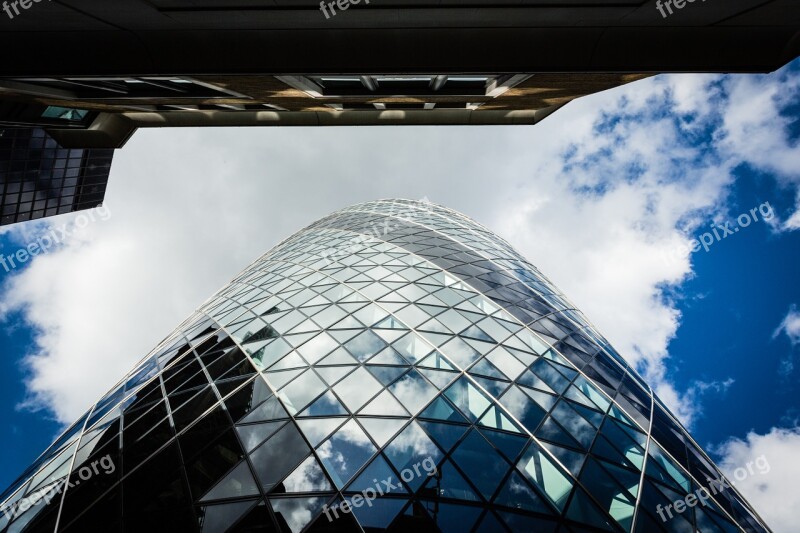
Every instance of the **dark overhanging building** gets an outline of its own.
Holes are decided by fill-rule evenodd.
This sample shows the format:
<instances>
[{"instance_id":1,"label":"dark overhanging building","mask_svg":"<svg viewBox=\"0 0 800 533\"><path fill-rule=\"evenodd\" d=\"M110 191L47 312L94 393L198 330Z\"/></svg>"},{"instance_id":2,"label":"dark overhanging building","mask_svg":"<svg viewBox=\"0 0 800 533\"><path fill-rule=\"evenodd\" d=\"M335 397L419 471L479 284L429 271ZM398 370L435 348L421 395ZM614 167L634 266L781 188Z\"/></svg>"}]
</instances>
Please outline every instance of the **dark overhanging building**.
<instances>
[{"instance_id":1,"label":"dark overhanging building","mask_svg":"<svg viewBox=\"0 0 800 533\"><path fill-rule=\"evenodd\" d=\"M506 2L373 0L322 2L311 0L114 0L71 0L57 1L12 0L3 3L0 13L0 127L40 127L64 149L113 149L122 147L138 128L212 126L528 125L537 123L573 99L663 72L771 72L800 54L800 3L796 0L644 0L554 2L522 1ZM6 177L0 167L0 186Z\"/></svg>"},{"instance_id":2,"label":"dark overhanging building","mask_svg":"<svg viewBox=\"0 0 800 533\"><path fill-rule=\"evenodd\" d=\"M169 532L520 532L766 532L770 530L636 372L550 281L499 237L458 212L424 202L386 200L347 207L306 227L262 256L206 302L54 442L0 497L0 533Z\"/></svg>"},{"instance_id":3,"label":"dark overhanging building","mask_svg":"<svg viewBox=\"0 0 800 533\"><path fill-rule=\"evenodd\" d=\"M0 122L27 120L38 124L37 113L49 106L78 109L62 128L49 125L51 135L66 147L118 148L140 127L213 126L436 124L534 124L573 99L651 75L666 72L770 72L800 55L800 9L797 0L658 0L570 2L513 1L509 2L371 0L338 0L335 16L322 11L318 0L116 0L112 7L106 0L68 0L56 2L21 0L22 6L0 14Z\"/></svg>"}]
</instances>

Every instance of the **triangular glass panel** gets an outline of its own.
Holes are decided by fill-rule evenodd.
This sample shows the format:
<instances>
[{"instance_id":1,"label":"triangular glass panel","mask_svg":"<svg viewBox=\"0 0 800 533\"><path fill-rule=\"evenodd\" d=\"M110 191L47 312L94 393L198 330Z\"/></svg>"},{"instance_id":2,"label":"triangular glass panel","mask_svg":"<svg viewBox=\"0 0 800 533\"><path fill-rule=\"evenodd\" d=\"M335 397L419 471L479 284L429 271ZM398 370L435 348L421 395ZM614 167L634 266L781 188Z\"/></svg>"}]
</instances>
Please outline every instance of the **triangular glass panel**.
<instances>
[{"instance_id":1,"label":"triangular glass panel","mask_svg":"<svg viewBox=\"0 0 800 533\"><path fill-rule=\"evenodd\" d=\"M273 509L279 523L285 523L289 532L298 533L304 529L321 511L327 499L316 496L309 498L270 498L269 501ZM297 511L302 509L302 513Z\"/></svg>"},{"instance_id":2,"label":"triangular glass panel","mask_svg":"<svg viewBox=\"0 0 800 533\"><path fill-rule=\"evenodd\" d=\"M440 322L434 318L433 318L415 328L421 332L426 332L437 333L452 336L454 332L452 332Z\"/></svg>"},{"instance_id":3,"label":"triangular glass panel","mask_svg":"<svg viewBox=\"0 0 800 533\"><path fill-rule=\"evenodd\" d=\"M302 463L285 479L273 489L272 494L287 493L325 492L334 490L327 478L322 468L312 454Z\"/></svg>"},{"instance_id":4,"label":"triangular glass panel","mask_svg":"<svg viewBox=\"0 0 800 533\"><path fill-rule=\"evenodd\" d=\"M315 364L320 365L354 365L359 362L348 353L345 349L340 347L332 353L320 361Z\"/></svg>"},{"instance_id":5,"label":"triangular glass panel","mask_svg":"<svg viewBox=\"0 0 800 533\"><path fill-rule=\"evenodd\" d=\"M377 444L381 448L394 436L407 421L409 419L376 418L358 417L358 420Z\"/></svg>"},{"instance_id":6,"label":"triangular glass panel","mask_svg":"<svg viewBox=\"0 0 800 533\"><path fill-rule=\"evenodd\" d=\"M407 494L408 492L400 482L397 476L382 455L378 454L372 461L356 478L346 489L347 492L359 492L372 490L379 494ZM388 485L382 482L387 481Z\"/></svg>"},{"instance_id":7,"label":"triangular glass panel","mask_svg":"<svg viewBox=\"0 0 800 533\"><path fill-rule=\"evenodd\" d=\"M640 476L639 472L632 471L604 461L598 460L597 462L603 466L628 492L634 499L638 497Z\"/></svg>"},{"instance_id":8,"label":"triangular glass panel","mask_svg":"<svg viewBox=\"0 0 800 533\"><path fill-rule=\"evenodd\" d=\"M425 430L447 454L470 427L458 425L452 424L444 424L436 422L419 421L420 426Z\"/></svg>"},{"instance_id":9,"label":"triangular glass panel","mask_svg":"<svg viewBox=\"0 0 800 533\"><path fill-rule=\"evenodd\" d=\"M395 313L407 305L407 302L395 301L384 301L384 296L381 300L381 306L391 313ZM404 324L400 321L402 328L408 329ZM373 326L374 329L378 326Z\"/></svg>"},{"instance_id":10,"label":"triangular glass panel","mask_svg":"<svg viewBox=\"0 0 800 533\"><path fill-rule=\"evenodd\" d=\"M364 329L365 326L357 320L351 316L348 316L343 319L332 326L331 325L331 329Z\"/></svg>"},{"instance_id":11,"label":"triangular glass panel","mask_svg":"<svg viewBox=\"0 0 800 533\"><path fill-rule=\"evenodd\" d=\"M362 468L369 458L377 451L371 441L358 424L353 420L352 419L319 446L317 452L329 474L338 488L342 489L358 470ZM342 457L348 459L342 462Z\"/></svg>"},{"instance_id":12,"label":"triangular glass panel","mask_svg":"<svg viewBox=\"0 0 800 533\"><path fill-rule=\"evenodd\" d=\"M269 491L282 479L307 457L311 451L297 428L294 424L289 423L285 425L252 453L250 457L258 478L265 491Z\"/></svg>"},{"instance_id":13,"label":"triangular glass panel","mask_svg":"<svg viewBox=\"0 0 800 533\"><path fill-rule=\"evenodd\" d=\"M439 389L444 388L457 378L460 374L456 372L436 370L424 368L419 368L419 372L423 375ZM431 358L429 356L426 360Z\"/></svg>"},{"instance_id":14,"label":"triangular glass panel","mask_svg":"<svg viewBox=\"0 0 800 533\"><path fill-rule=\"evenodd\" d=\"M467 368L482 355L476 350L466 342L460 338L456 337L440 347L440 349L448 358L450 360L454 362L461 368Z\"/></svg>"},{"instance_id":15,"label":"triangular glass panel","mask_svg":"<svg viewBox=\"0 0 800 533\"><path fill-rule=\"evenodd\" d=\"M486 438L497 448L502 452L507 459L514 463L530 439L526 436L504 433L487 429L481 429L480 432Z\"/></svg>"},{"instance_id":16,"label":"triangular glass panel","mask_svg":"<svg viewBox=\"0 0 800 533\"><path fill-rule=\"evenodd\" d=\"M231 499L259 495L259 490L255 480L246 461L242 461L229 473L200 499L200 502L205 502L222 499Z\"/></svg>"},{"instance_id":17,"label":"triangular glass panel","mask_svg":"<svg viewBox=\"0 0 800 533\"><path fill-rule=\"evenodd\" d=\"M360 331L352 330L340 330L336 331L329 331L328 333L335 339L340 343L345 343L356 335L360 333Z\"/></svg>"},{"instance_id":18,"label":"triangular glass panel","mask_svg":"<svg viewBox=\"0 0 800 533\"><path fill-rule=\"evenodd\" d=\"M407 367L395 366L376 366L370 365L368 368L377 379L385 386L387 386L398 378L407 370Z\"/></svg>"},{"instance_id":19,"label":"triangular glass panel","mask_svg":"<svg viewBox=\"0 0 800 533\"><path fill-rule=\"evenodd\" d=\"M558 460L573 476L577 478L583 465L586 455L548 442L542 442L542 445L552 453Z\"/></svg>"},{"instance_id":20,"label":"triangular glass panel","mask_svg":"<svg viewBox=\"0 0 800 533\"><path fill-rule=\"evenodd\" d=\"M387 347L366 363L369 365L400 365L407 366L408 362L403 359L392 347Z\"/></svg>"},{"instance_id":21,"label":"triangular glass panel","mask_svg":"<svg viewBox=\"0 0 800 533\"><path fill-rule=\"evenodd\" d=\"M600 510L579 487L575 489L575 492L565 516L580 523L590 524L596 527L601 527L606 530L613 531L617 528L606 518L604 513ZM629 506L623 506L627 509Z\"/></svg>"},{"instance_id":22,"label":"triangular glass panel","mask_svg":"<svg viewBox=\"0 0 800 533\"><path fill-rule=\"evenodd\" d=\"M369 327L371 327L377 323L384 321L384 319L392 317L384 310L375 304L370 304L354 313L354 316L360 321Z\"/></svg>"},{"instance_id":23,"label":"triangular glass panel","mask_svg":"<svg viewBox=\"0 0 800 533\"><path fill-rule=\"evenodd\" d=\"M512 355L521 361L524 366L530 367L533 363L539 357L531 353L525 352L506 346L503 347Z\"/></svg>"},{"instance_id":24,"label":"triangular glass panel","mask_svg":"<svg viewBox=\"0 0 800 533\"><path fill-rule=\"evenodd\" d=\"M320 330L320 327L310 319L305 319L305 320L293 328L289 333L292 334L308 333Z\"/></svg>"},{"instance_id":25,"label":"triangular glass panel","mask_svg":"<svg viewBox=\"0 0 800 533\"><path fill-rule=\"evenodd\" d=\"M507 379L505 375L485 358L482 359L467 371L472 375L478 375L500 379Z\"/></svg>"},{"instance_id":26,"label":"triangular glass panel","mask_svg":"<svg viewBox=\"0 0 800 533\"><path fill-rule=\"evenodd\" d=\"M391 315L382 320L378 323L371 327L375 329L383 329L404 330L408 329L405 325L396 318Z\"/></svg>"},{"instance_id":27,"label":"triangular glass panel","mask_svg":"<svg viewBox=\"0 0 800 533\"><path fill-rule=\"evenodd\" d=\"M448 370L456 370L439 351L434 351L433 353L418 363L417 364L418 367L423 367L428 368Z\"/></svg>"},{"instance_id":28,"label":"triangular glass panel","mask_svg":"<svg viewBox=\"0 0 800 533\"><path fill-rule=\"evenodd\" d=\"M428 341L434 346L439 347L454 337L450 334L443 334L424 331L419 333L423 337Z\"/></svg>"},{"instance_id":29,"label":"triangular glass panel","mask_svg":"<svg viewBox=\"0 0 800 533\"><path fill-rule=\"evenodd\" d=\"M312 331L314 332L298 333L294 333L284 336L283 338L294 347L297 347L303 344L315 336L318 335L318 331ZM316 328L318 330L320 329Z\"/></svg>"},{"instance_id":30,"label":"triangular glass panel","mask_svg":"<svg viewBox=\"0 0 800 533\"><path fill-rule=\"evenodd\" d=\"M480 341L495 343L498 342L490 336L484 331L474 324L465 330L458 334L461 336Z\"/></svg>"},{"instance_id":31,"label":"triangular glass panel","mask_svg":"<svg viewBox=\"0 0 800 533\"><path fill-rule=\"evenodd\" d=\"M477 376L473 376L473 379L491 395L496 398L499 398L510 385L510 382L506 381L502 381L485 378Z\"/></svg>"},{"instance_id":32,"label":"triangular glass panel","mask_svg":"<svg viewBox=\"0 0 800 533\"><path fill-rule=\"evenodd\" d=\"M375 330L374 332L383 339L386 343L390 344L407 333L407 330L391 330L385 329L383 330Z\"/></svg>"},{"instance_id":33,"label":"triangular glass panel","mask_svg":"<svg viewBox=\"0 0 800 533\"><path fill-rule=\"evenodd\" d=\"M536 389L538 389L545 392L554 394L556 392L539 377L529 370L526 370L516 381L517 383Z\"/></svg>"},{"instance_id":34,"label":"triangular glass panel","mask_svg":"<svg viewBox=\"0 0 800 533\"><path fill-rule=\"evenodd\" d=\"M393 397L389 391L385 390L360 411L359 415L388 416L408 416L408 413L397 400Z\"/></svg>"},{"instance_id":35,"label":"triangular glass panel","mask_svg":"<svg viewBox=\"0 0 800 533\"><path fill-rule=\"evenodd\" d=\"M239 422L242 423L248 423L269 421L289 418L288 414L276 397L273 396L252 411Z\"/></svg>"},{"instance_id":36,"label":"triangular glass panel","mask_svg":"<svg viewBox=\"0 0 800 533\"><path fill-rule=\"evenodd\" d=\"M272 365L291 351L292 347L282 338L278 338L251 355L256 364L261 368L265 368Z\"/></svg>"},{"instance_id":37,"label":"triangular glass panel","mask_svg":"<svg viewBox=\"0 0 800 533\"><path fill-rule=\"evenodd\" d=\"M335 349L339 344L336 340L326 333L323 333L316 336L304 344L297 350L309 363L314 364Z\"/></svg>"},{"instance_id":38,"label":"triangular glass panel","mask_svg":"<svg viewBox=\"0 0 800 533\"><path fill-rule=\"evenodd\" d=\"M491 511L487 511L476 531L483 532L487 532L504 531L505 529L500 520ZM535 531L539 532L541 530L532 528L524 529L518 528L516 529L512 528L511 531Z\"/></svg>"},{"instance_id":39,"label":"triangular glass panel","mask_svg":"<svg viewBox=\"0 0 800 533\"><path fill-rule=\"evenodd\" d=\"M445 391L445 396L459 408L464 415L466 415L471 422L475 422L488 408L491 402L477 387L463 376Z\"/></svg>"},{"instance_id":40,"label":"triangular glass panel","mask_svg":"<svg viewBox=\"0 0 800 533\"><path fill-rule=\"evenodd\" d=\"M262 341L270 339L277 338L279 335L277 331L269 325L267 325L254 333L245 335L245 336L240 343L245 344Z\"/></svg>"},{"instance_id":41,"label":"triangular glass panel","mask_svg":"<svg viewBox=\"0 0 800 533\"><path fill-rule=\"evenodd\" d=\"M511 469L511 465L504 459L499 454L480 434L477 430L473 429L459 445L453 453L452 458L465 473L470 480L475 484L485 498L489 500L506 474Z\"/></svg>"},{"instance_id":42,"label":"triangular glass panel","mask_svg":"<svg viewBox=\"0 0 800 533\"><path fill-rule=\"evenodd\" d=\"M434 349L418 335L412 332L392 344L394 348L403 357L413 363L422 359Z\"/></svg>"},{"instance_id":43,"label":"triangular glass panel","mask_svg":"<svg viewBox=\"0 0 800 533\"><path fill-rule=\"evenodd\" d=\"M347 415L348 413L332 392L329 391L325 393L297 416L301 417L306 416L326 416Z\"/></svg>"},{"instance_id":44,"label":"triangular glass panel","mask_svg":"<svg viewBox=\"0 0 800 533\"><path fill-rule=\"evenodd\" d=\"M431 316L434 317L442 313L447 310L447 308L438 306L428 305L417 303L417 307L421 309Z\"/></svg>"},{"instance_id":45,"label":"triangular glass panel","mask_svg":"<svg viewBox=\"0 0 800 533\"><path fill-rule=\"evenodd\" d=\"M218 505L204 506L200 512L201 513L202 533L212 533L226 530L230 525L235 523L248 512L255 502L253 501L240 502Z\"/></svg>"},{"instance_id":46,"label":"triangular glass panel","mask_svg":"<svg viewBox=\"0 0 800 533\"><path fill-rule=\"evenodd\" d=\"M281 370L304 367L308 366L307 362L303 360L297 352L292 352L286 356L282 359L269 368L270 371L274 371Z\"/></svg>"},{"instance_id":47,"label":"triangular glass panel","mask_svg":"<svg viewBox=\"0 0 800 533\"><path fill-rule=\"evenodd\" d=\"M417 412L425 406L438 392L416 369L412 369L401 378L388 387L389 389L404 407L408 411L413 414Z\"/></svg>"},{"instance_id":48,"label":"triangular glass panel","mask_svg":"<svg viewBox=\"0 0 800 533\"><path fill-rule=\"evenodd\" d=\"M569 477L565 474L561 470L543 450L534 443L529 446L522 459L517 464L517 468L541 493L545 494L558 509L562 512L572 490L573 484Z\"/></svg>"},{"instance_id":49,"label":"triangular glass panel","mask_svg":"<svg viewBox=\"0 0 800 533\"><path fill-rule=\"evenodd\" d=\"M349 419L346 418L317 418L313 419L303 419L295 420L301 431L306 437L310 444L315 447L329 436Z\"/></svg>"},{"instance_id":50,"label":"triangular glass panel","mask_svg":"<svg viewBox=\"0 0 800 533\"><path fill-rule=\"evenodd\" d=\"M599 428L602 422L605 417L605 415L594 410L586 407L582 405L569 402L570 407L579 413L584 418L590 422L595 428Z\"/></svg>"},{"instance_id":51,"label":"triangular glass panel","mask_svg":"<svg viewBox=\"0 0 800 533\"><path fill-rule=\"evenodd\" d=\"M442 457L441 451L419 425L416 421L412 421L384 450L385 455L400 474L404 482L415 492L426 480L429 474L433 474L435 467L440 461ZM424 471L420 471L420 465L424 466ZM411 475L406 475L407 471L411 471Z\"/></svg>"},{"instance_id":52,"label":"triangular glass panel","mask_svg":"<svg viewBox=\"0 0 800 533\"><path fill-rule=\"evenodd\" d=\"M270 385L276 390L278 390L304 372L307 369L303 368L302 369L286 370L273 372L269 371L262 374Z\"/></svg>"},{"instance_id":53,"label":"triangular glass panel","mask_svg":"<svg viewBox=\"0 0 800 533\"><path fill-rule=\"evenodd\" d=\"M391 530L390 526L406 504L408 500L393 498L378 498L372 502L371 506L362 505L362 506L353 508L353 512L362 528L366 531L384 531Z\"/></svg>"},{"instance_id":54,"label":"triangular glass panel","mask_svg":"<svg viewBox=\"0 0 800 533\"><path fill-rule=\"evenodd\" d=\"M519 387L523 392L537 403L541 407L548 412L553 407L558 399L557 397L550 394L524 387Z\"/></svg>"},{"instance_id":55,"label":"triangular glass panel","mask_svg":"<svg viewBox=\"0 0 800 533\"><path fill-rule=\"evenodd\" d=\"M548 417L535 433L537 438L549 441L566 446L579 449L584 448L573 437L556 423L552 417Z\"/></svg>"},{"instance_id":56,"label":"triangular glass panel","mask_svg":"<svg viewBox=\"0 0 800 533\"><path fill-rule=\"evenodd\" d=\"M447 400L440 396L433 401L427 408L418 415L420 418L424 418L462 423L468 423L468 422L459 411L452 406Z\"/></svg>"},{"instance_id":57,"label":"triangular glass panel","mask_svg":"<svg viewBox=\"0 0 800 533\"><path fill-rule=\"evenodd\" d=\"M438 474L430 477L421 493L424 494L430 493L435 494L439 497L478 502L482 499L473 488L456 469L451 461L447 460L442 465L438 467Z\"/></svg>"},{"instance_id":58,"label":"triangular glass panel","mask_svg":"<svg viewBox=\"0 0 800 533\"><path fill-rule=\"evenodd\" d=\"M366 330L343 345L349 352L361 362L368 360L381 351L387 345L382 339L370 330Z\"/></svg>"},{"instance_id":59,"label":"triangular glass panel","mask_svg":"<svg viewBox=\"0 0 800 533\"><path fill-rule=\"evenodd\" d=\"M252 425L240 426L236 428L245 451L249 453L257 447L282 426L284 422L280 421Z\"/></svg>"},{"instance_id":60,"label":"triangular glass panel","mask_svg":"<svg viewBox=\"0 0 800 533\"><path fill-rule=\"evenodd\" d=\"M516 512L502 511L498 511L498 514L512 532L525 531L540 533L555 533L558 524L554 519L538 518L528 514L524 514ZM570 531L576 533L589 533L572 528L568 530L562 528L562 531Z\"/></svg>"},{"instance_id":61,"label":"triangular glass panel","mask_svg":"<svg viewBox=\"0 0 800 533\"><path fill-rule=\"evenodd\" d=\"M315 367L317 372L329 386L333 385L358 366L353 365L351 366L323 366Z\"/></svg>"},{"instance_id":62,"label":"triangular glass panel","mask_svg":"<svg viewBox=\"0 0 800 533\"><path fill-rule=\"evenodd\" d=\"M360 367L333 387L333 390L341 400L344 405L352 412L356 412L373 397L380 392L383 387L372 375L365 367Z\"/></svg>"},{"instance_id":63,"label":"triangular glass panel","mask_svg":"<svg viewBox=\"0 0 800 533\"><path fill-rule=\"evenodd\" d=\"M504 487L495 499L494 503L508 507L544 514L551 514L553 511L549 505L522 477L518 472L514 471L504 483Z\"/></svg>"}]
</instances>

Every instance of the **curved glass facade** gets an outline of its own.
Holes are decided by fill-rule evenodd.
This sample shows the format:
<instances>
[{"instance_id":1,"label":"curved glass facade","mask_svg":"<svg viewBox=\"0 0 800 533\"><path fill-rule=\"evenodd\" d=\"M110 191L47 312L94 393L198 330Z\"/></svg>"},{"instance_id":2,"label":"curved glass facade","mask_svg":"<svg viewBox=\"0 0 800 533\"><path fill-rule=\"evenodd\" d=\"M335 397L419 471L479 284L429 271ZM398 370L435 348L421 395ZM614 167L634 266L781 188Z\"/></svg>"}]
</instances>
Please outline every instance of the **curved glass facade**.
<instances>
[{"instance_id":1,"label":"curved glass facade","mask_svg":"<svg viewBox=\"0 0 800 533\"><path fill-rule=\"evenodd\" d=\"M653 393L576 308L542 274L501 239L462 214L428 203L389 199L345 208L303 229L259 258L197 311L59 439L5 492L0 531L241 531L453 531L687 531L769 531L765 525Z\"/></svg>"}]
</instances>

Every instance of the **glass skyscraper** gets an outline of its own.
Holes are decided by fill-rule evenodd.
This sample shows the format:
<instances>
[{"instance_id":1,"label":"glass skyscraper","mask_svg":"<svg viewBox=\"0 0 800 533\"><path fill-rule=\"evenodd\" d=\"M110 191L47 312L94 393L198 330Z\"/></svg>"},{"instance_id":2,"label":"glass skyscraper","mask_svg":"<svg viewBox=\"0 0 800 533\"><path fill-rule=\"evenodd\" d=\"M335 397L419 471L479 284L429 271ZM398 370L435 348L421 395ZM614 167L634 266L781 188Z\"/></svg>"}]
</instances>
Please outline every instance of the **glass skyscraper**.
<instances>
[{"instance_id":1,"label":"glass skyscraper","mask_svg":"<svg viewBox=\"0 0 800 533\"><path fill-rule=\"evenodd\" d=\"M41 455L4 494L0 531L250 532L507 531L563 532L620 531L734 532L770 531L658 398L581 314L541 273L501 239L462 214L425 202L387 199L340 210L293 235L262 256L204 304Z\"/></svg>"},{"instance_id":2,"label":"glass skyscraper","mask_svg":"<svg viewBox=\"0 0 800 533\"><path fill-rule=\"evenodd\" d=\"M109 176L114 149L70 149L60 146L43 128L0 128L0 205L0 226L92 208L102 205Z\"/></svg>"}]
</instances>

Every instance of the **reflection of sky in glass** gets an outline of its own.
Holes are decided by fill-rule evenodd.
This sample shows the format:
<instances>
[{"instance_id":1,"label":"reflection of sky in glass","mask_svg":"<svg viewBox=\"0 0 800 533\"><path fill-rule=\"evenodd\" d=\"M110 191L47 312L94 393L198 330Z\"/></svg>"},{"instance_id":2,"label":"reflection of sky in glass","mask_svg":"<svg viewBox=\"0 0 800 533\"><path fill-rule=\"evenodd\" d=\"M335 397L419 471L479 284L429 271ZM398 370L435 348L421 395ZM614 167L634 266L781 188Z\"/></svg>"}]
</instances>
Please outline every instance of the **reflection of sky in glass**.
<instances>
[{"instance_id":1,"label":"reflection of sky in glass","mask_svg":"<svg viewBox=\"0 0 800 533\"><path fill-rule=\"evenodd\" d=\"M327 491L332 489L325 476L322 470L313 456L309 456L287 479L283 480L283 485L287 493L310 492Z\"/></svg>"},{"instance_id":2,"label":"reflection of sky in glass","mask_svg":"<svg viewBox=\"0 0 800 533\"><path fill-rule=\"evenodd\" d=\"M308 403L328 388L326 385L317 375L313 370L308 370L303 374L281 390L279 394L287 408L293 414L304 408Z\"/></svg>"},{"instance_id":3,"label":"reflection of sky in glass","mask_svg":"<svg viewBox=\"0 0 800 533\"><path fill-rule=\"evenodd\" d=\"M441 454L439 450L416 422L412 422L398 437L394 439L387 449L387 453L394 464L400 471L412 464L431 456L437 463Z\"/></svg>"},{"instance_id":4,"label":"reflection of sky in glass","mask_svg":"<svg viewBox=\"0 0 800 533\"><path fill-rule=\"evenodd\" d=\"M331 336L326 333L322 333L301 346L298 351L309 363L313 364L336 348L338 344Z\"/></svg>"},{"instance_id":5,"label":"reflection of sky in glass","mask_svg":"<svg viewBox=\"0 0 800 533\"><path fill-rule=\"evenodd\" d=\"M368 330L349 341L344 345L350 353L363 362L379 352L385 346L385 342L372 331Z\"/></svg>"},{"instance_id":6,"label":"reflection of sky in glass","mask_svg":"<svg viewBox=\"0 0 800 533\"><path fill-rule=\"evenodd\" d=\"M285 499L275 499L271 500L272 506L276 513L282 516L292 533L299 533L310 521L324 502L322 498L287 498Z\"/></svg>"},{"instance_id":7,"label":"reflection of sky in glass","mask_svg":"<svg viewBox=\"0 0 800 533\"><path fill-rule=\"evenodd\" d=\"M440 347L440 351L462 368L465 368L469 366L480 357L480 353L460 338L455 338L444 345Z\"/></svg>"},{"instance_id":8,"label":"reflection of sky in glass","mask_svg":"<svg viewBox=\"0 0 800 533\"><path fill-rule=\"evenodd\" d=\"M321 460L338 487L342 488L350 479L366 462L376 451L372 443L364 432L356 422L351 420L316 450Z\"/></svg>"},{"instance_id":9,"label":"reflection of sky in glass","mask_svg":"<svg viewBox=\"0 0 800 533\"><path fill-rule=\"evenodd\" d=\"M410 413L415 414L433 398L438 391L424 379L415 369L404 376L389 388L395 396L406 408Z\"/></svg>"},{"instance_id":10,"label":"reflection of sky in glass","mask_svg":"<svg viewBox=\"0 0 800 533\"><path fill-rule=\"evenodd\" d=\"M360 408L383 387L365 368L361 367L332 388L353 413Z\"/></svg>"}]
</instances>

